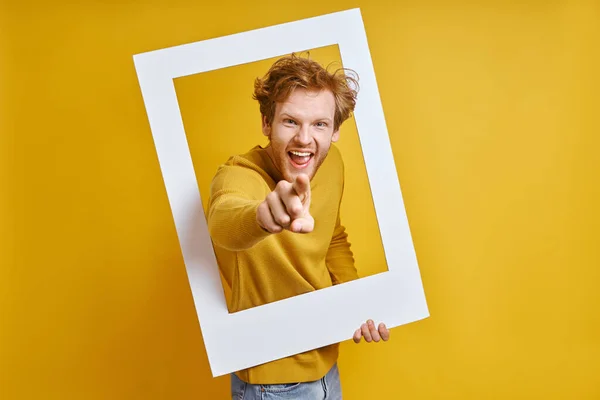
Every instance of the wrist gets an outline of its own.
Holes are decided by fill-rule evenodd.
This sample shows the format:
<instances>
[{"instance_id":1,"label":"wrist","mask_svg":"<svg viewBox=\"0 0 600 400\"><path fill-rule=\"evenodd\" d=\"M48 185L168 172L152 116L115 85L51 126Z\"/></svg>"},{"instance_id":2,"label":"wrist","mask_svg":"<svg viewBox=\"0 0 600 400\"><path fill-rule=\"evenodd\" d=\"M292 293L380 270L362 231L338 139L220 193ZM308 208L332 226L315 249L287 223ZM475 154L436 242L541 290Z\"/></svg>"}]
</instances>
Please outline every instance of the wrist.
<instances>
[{"instance_id":1,"label":"wrist","mask_svg":"<svg viewBox=\"0 0 600 400\"><path fill-rule=\"evenodd\" d=\"M263 224L262 222L261 215L261 208L263 208L265 204L265 200L264 202L259 203L258 207L255 210L255 220L257 224L262 231L266 233L270 233Z\"/></svg>"}]
</instances>

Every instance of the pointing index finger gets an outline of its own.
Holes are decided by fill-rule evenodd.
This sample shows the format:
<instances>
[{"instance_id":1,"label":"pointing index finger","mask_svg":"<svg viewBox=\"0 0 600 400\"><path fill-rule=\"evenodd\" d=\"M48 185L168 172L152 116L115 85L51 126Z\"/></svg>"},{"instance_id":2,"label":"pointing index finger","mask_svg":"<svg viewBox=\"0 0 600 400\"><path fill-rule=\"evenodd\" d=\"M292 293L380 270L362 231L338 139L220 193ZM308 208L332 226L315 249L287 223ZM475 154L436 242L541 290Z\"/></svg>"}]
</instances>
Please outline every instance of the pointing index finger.
<instances>
[{"instance_id":1,"label":"pointing index finger","mask_svg":"<svg viewBox=\"0 0 600 400\"><path fill-rule=\"evenodd\" d=\"M294 181L293 186L294 191L298 194L303 205L309 197L310 193L310 180L306 174L299 174Z\"/></svg>"}]
</instances>

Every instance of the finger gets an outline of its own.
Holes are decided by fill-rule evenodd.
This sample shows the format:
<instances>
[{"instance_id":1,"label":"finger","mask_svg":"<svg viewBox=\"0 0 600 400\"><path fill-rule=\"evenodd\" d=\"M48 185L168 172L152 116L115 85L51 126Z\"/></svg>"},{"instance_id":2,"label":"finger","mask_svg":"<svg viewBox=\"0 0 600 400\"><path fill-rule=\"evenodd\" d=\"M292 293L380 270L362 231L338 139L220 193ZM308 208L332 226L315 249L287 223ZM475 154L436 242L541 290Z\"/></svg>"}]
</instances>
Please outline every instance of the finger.
<instances>
[{"instance_id":1,"label":"finger","mask_svg":"<svg viewBox=\"0 0 600 400\"><path fill-rule=\"evenodd\" d=\"M295 219L291 224L289 229L293 232L298 233L311 233L314 229L314 218L309 215L307 217Z\"/></svg>"},{"instance_id":2,"label":"finger","mask_svg":"<svg viewBox=\"0 0 600 400\"><path fill-rule=\"evenodd\" d=\"M361 334L361 329L357 329L359 330L356 330L353 336L353 339L355 343L359 343L360 342L362 337Z\"/></svg>"},{"instance_id":3,"label":"finger","mask_svg":"<svg viewBox=\"0 0 600 400\"><path fill-rule=\"evenodd\" d=\"M370 321L369 319L368 324L369 331L374 342L379 342L381 339L380 335L374 323L371 319Z\"/></svg>"},{"instance_id":4,"label":"finger","mask_svg":"<svg viewBox=\"0 0 600 400\"><path fill-rule=\"evenodd\" d=\"M363 324L361 327L361 331L367 343L372 341L372 338L368 328L367 324Z\"/></svg>"},{"instance_id":5,"label":"finger","mask_svg":"<svg viewBox=\"0 0 600 400\"><path fill-rule=\"evenodd\" d=\"M384 323L380 323L379 326L379 334L380 334L383 341L388 341L390 337L390 332L386 327Z\"/></svg>"},{"instance_id":6,"label":"finger","mask_svg":"<svg viewBox=\"0 0 600 400\"><path fill-rule=\"evenodd\" d=\"M300 198L303 205L310 197L310 180L306 174L299 174L294 181L293 188L296 193Z\"/></svg>"},{"instance_id":7,"label":"finger","mask_svg":"<svg viewBox=\"0 0 600 400\"><path fill-rule=\"evenodd\" d=\"M259 206L257 210L257 219L260 226L264 229L271 233L277 233L282 232L283 228L275 222L272 215L267 202L262 202Z\"/></svg>"},{"instance_id":8,"label":"finger","mask_svg":"<svg viewBox=\"0 0 600 400\"><path fill-rule=\"evenodd\" d=\"M292 192L282 195L282 201L284 205L286 212L290 216L292 220L303 217L305 213L304 208L301 201L299 196Z\"/></svg>"},{"instance_id":9,"label":"finger","mask_svg":"<svg viewBox=\"0 0 600 400\"><path fill-rule=\"evenodd\" d=\"M298 218L303 217L304 211L304 207L299 196L297 194L290 183L286 181L282 181L278 183L275 191L278 195L282 202L287 214L290 216L291 220Z\"/></svg>"},{"instance_id":10,"label":"finger","mask_svg":"<svg viewBox=\"0 0 600 400\"><path fill-rule=\"evenodd\" d=\"M282 227L286 227L290 225L291 219L290 215L288 215L280 197L277 192L272 192L267 196L266 200L273 218L276 223Z\"/></svg>"}]
</instances>

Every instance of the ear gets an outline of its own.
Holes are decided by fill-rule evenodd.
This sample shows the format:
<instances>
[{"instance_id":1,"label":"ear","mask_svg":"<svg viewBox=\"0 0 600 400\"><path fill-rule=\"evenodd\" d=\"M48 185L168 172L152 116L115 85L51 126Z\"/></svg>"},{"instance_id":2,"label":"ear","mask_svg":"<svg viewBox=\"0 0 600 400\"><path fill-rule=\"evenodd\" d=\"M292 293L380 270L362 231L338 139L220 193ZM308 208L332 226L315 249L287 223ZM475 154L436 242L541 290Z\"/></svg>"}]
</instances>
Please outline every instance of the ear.
<instances>
[{"instance_id":1,"label":"ear","mask_svg":"<svg viewBox=\"0 0 600 400\"><path fill-rule=\"evenodd\" d=\"M262 131L265 136L270 137L271 129L271 127L267 120L266 116L263 116L262 119Z\"/></svg>"},{"instance_id":2,"label":"ear","mask_svg":"<svg viewBox=\"0 0 600 400\"><path fill-rule=\"evenodd\" d=\"M332 142L337 142L339 139L340 134L339 129L334 132L333 131L332 138Z\"/></svg>"}]
</instances>

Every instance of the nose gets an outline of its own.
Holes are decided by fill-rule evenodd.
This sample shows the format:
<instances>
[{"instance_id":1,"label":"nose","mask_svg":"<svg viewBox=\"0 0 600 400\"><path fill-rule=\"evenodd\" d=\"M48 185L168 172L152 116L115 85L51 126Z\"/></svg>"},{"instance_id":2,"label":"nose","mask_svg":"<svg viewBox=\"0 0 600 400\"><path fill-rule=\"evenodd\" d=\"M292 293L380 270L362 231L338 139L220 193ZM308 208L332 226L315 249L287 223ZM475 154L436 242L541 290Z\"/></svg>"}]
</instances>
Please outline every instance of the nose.
<instances>
[{"instance_id":1,"label":"nose","mask_svg":"<svg viewBox=\"0 0 600 400\"><path fill-rule=\"evenodd\" d=\"M299 128L299 129L294 139L300 145L308 146L311 142L311 134L309 126L304 125Z\"/></svg>"}]
</instances>

